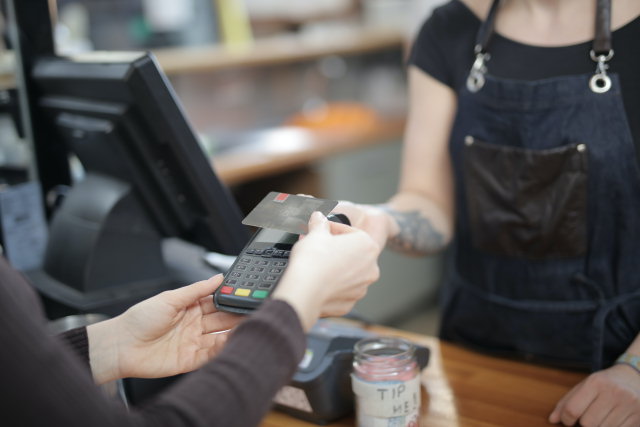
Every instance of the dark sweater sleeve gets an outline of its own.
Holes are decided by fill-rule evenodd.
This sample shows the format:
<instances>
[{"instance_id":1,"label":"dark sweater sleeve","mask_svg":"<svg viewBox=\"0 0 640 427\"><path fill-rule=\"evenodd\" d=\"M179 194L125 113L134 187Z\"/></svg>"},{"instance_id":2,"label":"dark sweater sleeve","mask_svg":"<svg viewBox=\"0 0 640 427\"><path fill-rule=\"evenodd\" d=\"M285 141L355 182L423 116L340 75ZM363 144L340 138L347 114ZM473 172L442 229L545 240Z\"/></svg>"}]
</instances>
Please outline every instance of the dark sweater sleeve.
<instances>
[{"instance_id":1,"label":"dark sweater sleeve","mask_svg":"<svg viewBox=\"0 0 640 427\"><path fill-rule=\"evenodd\" d=\"M272 399L276 392L290 380L305 350L305 337L295 311L284 301L267 301L260 309L238 327L227 343L221 355L198 372L190 375L146 408L159 416L153 425L162 426L180 426L180 420L189 420L185 425L202 426L246 427L257 425L270 408Z\"/></svg>"},{"instance_id":2,"label":"dark sweater sleeve","mask_svg":"<svg viewBox=\"0 0 640 427\"><path fill-rule=\"evenodd\" d=\"M9 268L5 262L0 261L0 357L4 380L0 384L0 424L30 426L52 425L70 427L101 427L152 426L159 427L202 426L247 427L257 425L269 408L275 392L290 380L304 351L305 337L296 313L287 303L280 301L269 301L237 327L219 356L198 371L185 376L154 400L142 407L128 411L118 402L107 399L94 384L90 373L68 347L61 340L49 334L35 294L18 272Z\"/></svg>"}]
</instances>

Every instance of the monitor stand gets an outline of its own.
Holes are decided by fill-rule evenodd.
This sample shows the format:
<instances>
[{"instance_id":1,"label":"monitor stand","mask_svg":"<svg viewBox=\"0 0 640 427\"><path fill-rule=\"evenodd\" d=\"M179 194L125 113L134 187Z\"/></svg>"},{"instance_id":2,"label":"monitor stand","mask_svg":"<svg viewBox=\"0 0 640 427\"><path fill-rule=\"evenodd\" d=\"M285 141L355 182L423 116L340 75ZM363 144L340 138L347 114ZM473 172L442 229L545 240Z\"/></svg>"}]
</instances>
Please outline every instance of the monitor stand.
<instances>
[{"instance_id":1,"label":"monitor stand","mask_svg":"<svg viewBox=\"0 0 640 427\"><path fill-rule=\"evenodd\" d=\"M42 295L47 316L52 319L71 314L95 312L112 316L120 313L133 304L158 293L210 277L218 272L203 262L204 249L176 238L164 239L158 232L128 184L108 177L90 174L72 188L51 222L49 239L43 268L24 272Z\"/></svg>"}]
</instances>

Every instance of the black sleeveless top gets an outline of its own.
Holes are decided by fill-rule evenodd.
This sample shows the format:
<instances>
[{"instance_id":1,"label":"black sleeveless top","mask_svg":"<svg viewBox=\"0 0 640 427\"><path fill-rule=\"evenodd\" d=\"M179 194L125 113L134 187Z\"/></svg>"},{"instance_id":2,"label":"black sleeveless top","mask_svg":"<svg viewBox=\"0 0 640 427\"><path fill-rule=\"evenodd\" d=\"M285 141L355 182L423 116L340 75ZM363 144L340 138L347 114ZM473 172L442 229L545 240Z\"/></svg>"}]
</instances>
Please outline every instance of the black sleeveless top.
<instances>
[{"instance_id":1,"label":"black sleeveless top","mask_svg":"<svg viewBox=\"0 0 640 427\"><path fill-rule=\"evenodd\" d=\"M433 10L432 15L423 25L414 43L409 61L434 78L457 91L465 85L468 73L475 58L473 51L477 34L481 21L465 4L458 0L453 0ZM588 56L592 45L591 41L573 45L558 47L536 47L513 41L494 33L489 48L493 56L487 63L488 73L496 77L520 80L537 80L559 76L593 73L596 65ZM615 54L610 63L609 73L618 73L623 91L623 100L632 135L635 142L637 155L640 161L640 77L640 16L612 33L612 41Z\"/></svg>"}]
</instances>

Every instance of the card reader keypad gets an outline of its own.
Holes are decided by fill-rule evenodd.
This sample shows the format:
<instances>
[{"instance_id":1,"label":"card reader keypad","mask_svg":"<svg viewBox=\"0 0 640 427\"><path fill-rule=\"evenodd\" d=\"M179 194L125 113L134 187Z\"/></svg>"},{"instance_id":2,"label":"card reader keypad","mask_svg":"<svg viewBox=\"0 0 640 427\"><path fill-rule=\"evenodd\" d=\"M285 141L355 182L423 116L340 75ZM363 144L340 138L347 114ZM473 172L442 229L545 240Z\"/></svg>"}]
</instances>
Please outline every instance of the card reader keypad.
<instances>
[{"instance_id":1,"label":"card reader keypad","mask_svg":"<svg viewBox=\"0 0 640 427\"><path fill-rule=\"evenodd\" d=\"M226 275L221 287L218 297L218 303L232 306L253 307L258 307L263 300L268 297L275 287L287 265L290 251L273 248L265 249L250 249L245 251Z\"/></svg>"}]
</instances>

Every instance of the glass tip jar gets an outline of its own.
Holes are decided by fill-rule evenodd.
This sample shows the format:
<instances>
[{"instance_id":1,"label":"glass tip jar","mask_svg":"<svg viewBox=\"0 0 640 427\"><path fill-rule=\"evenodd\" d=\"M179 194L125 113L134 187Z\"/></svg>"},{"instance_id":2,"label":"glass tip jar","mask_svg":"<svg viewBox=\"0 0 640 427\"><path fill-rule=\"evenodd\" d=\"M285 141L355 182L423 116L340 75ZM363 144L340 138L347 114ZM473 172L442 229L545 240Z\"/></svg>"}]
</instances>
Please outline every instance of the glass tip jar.
<instances>
[{"instance_id":1,"label":"glass tip jar","mask_svg":"<svg viewBox=\"0 0 640 427\"><path fill-rule=\"evenodd\" d=\"M352 386L355 396L357 423L358 427L415 427L419 426L420 402L420 370L416 358L414 344L404 339L396 337L374 337L361 340L355 344L352 377Z\"/></svg>"}]
</instances>

